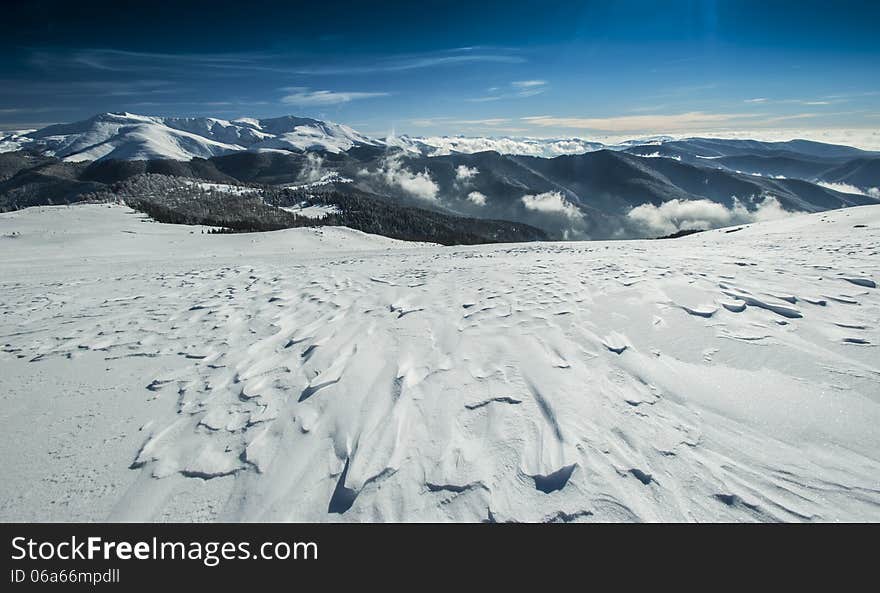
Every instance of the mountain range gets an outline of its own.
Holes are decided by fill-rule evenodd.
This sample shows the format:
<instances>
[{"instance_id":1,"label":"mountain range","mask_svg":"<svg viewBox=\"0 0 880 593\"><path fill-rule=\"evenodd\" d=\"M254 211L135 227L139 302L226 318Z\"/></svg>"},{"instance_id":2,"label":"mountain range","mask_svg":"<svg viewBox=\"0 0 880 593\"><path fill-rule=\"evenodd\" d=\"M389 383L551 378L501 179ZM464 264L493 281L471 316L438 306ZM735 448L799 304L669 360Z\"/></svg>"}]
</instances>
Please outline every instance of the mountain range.
<instances>
[{"instance_id":1,"label":"mountain range","mask_svg":"<svg viewBox=\"0 0 880 593\"><path fill-rule=\"evenodd\" d=\"M79 122L0 135L0 209L8 210L38 204L71 202L115 192L113 184L129 181L126 191L136 191L138 178L147 175L195 179L221 184L259 188L250 198L265 201L269 187L295 191L296 198L340 200L342 196L464 219L504 220L527 226L530 240L539 236L535 229L555 239L597 239L658 236L681 231L739 224L800 213L880 202L880 153L812 141L765 142L749 140L656 137L611 145L578 138L562 139L446 137L369 137L345 125L294 116L265 119L237 119L158 117L109 112ZM274 199L289 202L293 193L270 192ZM498 237L517 238L506 230Z\"/></svg>"},{"instance_id":2,"label":"mountain range","mask_svg":"<svg viewBox=\"0 0 880 593\"><path fill-rule=\"evenodd\" d=\"M123 112L100 114L79 122L53 125L37 130L22 130L0 133L0 152L28 149L71 162L102 160L137 160L160 159L189 160L246 151L259 152L295 152L312 151L343 152L357 146L375 146L400 149L407 152L429 156L494 151L504 154L516 154L546 157L583 153L604 148L622 148L671 138L661 137L613 145L577 138L542 139L519 137L486 137L446 136L416 137L404 135L381 138L371 138L345 125L308 118L289 116L266 119L244 118L230 120L208 117L156 117Z\"/></svg>"}]
</instances>

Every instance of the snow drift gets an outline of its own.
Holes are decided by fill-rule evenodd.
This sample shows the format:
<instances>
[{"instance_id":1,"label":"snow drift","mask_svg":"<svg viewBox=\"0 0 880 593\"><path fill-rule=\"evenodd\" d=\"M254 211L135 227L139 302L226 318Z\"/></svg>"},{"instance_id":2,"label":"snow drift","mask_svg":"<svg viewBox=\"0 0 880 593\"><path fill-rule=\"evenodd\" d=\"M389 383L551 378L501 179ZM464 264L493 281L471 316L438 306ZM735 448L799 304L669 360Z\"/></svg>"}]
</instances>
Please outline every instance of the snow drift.
<instances>
[{"instance_id":1,"label":"snow drift","mask_svg":"<svg viewBox=\"0 0 880 593\"><path fill-rule=\"evenodd\" d=\"M662 241L544 243L450 248L407 244L342 229L301 229L251 235L207 235L194 228L155 224L123 208L103 205L30 209L0 215L0 389L5 394L0 433L5 478L0 484L2 520L277 521L880 521L880 368L877 363L880 310L880 207L870 206L788 218Z\"/></svg>"}]
</instances>

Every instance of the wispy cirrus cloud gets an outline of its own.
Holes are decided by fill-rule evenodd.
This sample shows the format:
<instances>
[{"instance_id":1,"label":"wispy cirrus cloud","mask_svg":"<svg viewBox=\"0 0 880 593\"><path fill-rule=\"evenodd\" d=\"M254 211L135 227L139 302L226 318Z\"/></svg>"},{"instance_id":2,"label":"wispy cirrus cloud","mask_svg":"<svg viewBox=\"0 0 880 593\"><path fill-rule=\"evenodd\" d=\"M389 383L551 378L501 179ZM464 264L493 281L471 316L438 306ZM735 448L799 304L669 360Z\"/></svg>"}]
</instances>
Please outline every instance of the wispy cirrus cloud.
<instances>
[{"instance_id":1,"label":"wispy cirrus cloud","mask_svg":"<svg viewBox=\"0 0 880 593\"><path fill-rule=\"evenodd\" d=\"M487 102L508 99L524 98L539 95L546 91L548 82L541 80L522 80L520 81L514 81L505 87L492 87L487 90L488 95L466 99L470 102Z\"/></svg>"},{"instance_id":2,"label":"wispy cirrus cloud","mask_svg":"<svg viewBox=\"0 0 880 593\"><path fill-rule=\"evenodd\" d=\"M522 81L515 81L511 83L511 86L524 89L527 88L531 88L543 86L547 84L547 82L543 80L524 80Z\"/></svg>"},{"instance_id":3,"label":"wispy cirrus cloud","mask_svg":"<svg viewBox=\"0 0 880 593\"><path fill-rule=\"evenodd\" d=\"M821 114L813 113L798 113L796 114L791 114L767 117L763 118L760 122L762 124L774 124L791 120L797 120L814 118L819 116Z\"/></svg>"},{"instance_id":4,"label":"wispy cirrus cloud","mask_svg":"<svg viewBox=\"0 0 880 593\"><path fill-rule=\"evenodd\" d=\"M502 63L513 64L522 63L526 61L522 56L500 53L475 52L450 54L446 53L416 55L397 57L380 57L370 62L296 68L294 72L304 75L329 75L368 74L382 72L398 72L444 66L479 63Z\"/></svg>"},{"instance_id":5,"label":"wispy cirrus cloud","mask_svg":"<svg viewBox=\"0 0 880 593\"><path fill-rule=\"evenodd\" d=\"M27 114L25 115L44 113L55 111L58 109L50 107L33 107L31 108L0 108L0 115L12 115Z\"/></svg>"},{"instance_id":6,"label":"wispy cirrus cloud","mask_svg":"<svg viewBox=\"0 0 880 593\"><path fill-rule=\"evenodd\" d=\"M253 66L259 62L271 58L271 54L256 52L230 53L183 53L177 54L157 52L143 52L104 48L81 48L72 50L40 49L32 50L28 62L33 66L47 70L76 67L106 72L141 72L163 70L177 70L195 66L218 68L243 68Z\"/></svg>"},{"instance_id":7,"label":"wispy cirrus cloud","mask_svg":"<svg viewBox=\"0 0 880 593\"><path fill-rule=\"evenodd\" d=\"M530 128L520 125L511 125L515 120L507 118L461 119L450 117L433 117L429 118L417 118L407 121L410 125L421 128L454 127L458 133L479 134L486 134L494 136L501 134L519 134L528 132ZM485 150L493 150L485 147L489 145L483 145ZM464 139L460 139L463 143Z\"/></svg>"},{"instance_id":8,"label":"wispy cirrus cloud","mask_svg":"<svg viewBox=\"0 0 880 593\"><path fill-rule=\"evenodd\" d=\"M192 72L193 67L200 67L202 75L235 74L244 71L253 71L293 75L352 75L385 72L398 72L462 64L485 63L524 63L526 59L509 50L486 48L465 48L416 54L390 55L378 55L356 60L340 59L330 64L325 56L320 63L314 63L315 56L303 53L261 52L190 53L141 52L104 48L83 48L74 50L32 49L28 62L33 66L48 70L74 67L103 72L149 72L153 71L176 72Z\"/></svg>"},{"instance_id":9,"label":"wispy cirrus cloud","mask_svg":"<svg viewBox=\"0 0 880 593\"><path fill-rule=\"evenodd\" d=\"M745 125L758 127L772 125L791 120L801 120L819 117L818 113L801 113L777 115L769 115L765 113L716 113L696 111L676 114L656 114L634 115L591 118L581 117L533 116L520 118L531 125L552 128L565 128L587 130L612 134L619 133L670 133Z\"/></svg>"},{"instance_id":10,"label":"wispy cirrus cloud","mask_svg":"<svg viewBox=\"0 0 880 593\"><path fill-rule=\"evenodd\" d=\"M495 127L510 123L512 120L507 118L463 119L448 117L432 117L428 118L418 118L409 120L410 124L420 127L431 127L450 124L469 127L472 126L478 126Z\"/></svg>"},{"instance_id":11,"label":"wispy cirrus cloud","mask_svg":"<svg viewBox=\"0 0 880 593\"><path fill-rule=\"evenodd\" d=\"M510 123L511 120L507 118L488 118L484 119L456 119L449 122L457 125L468 126L481 126L494 127Z\"/></svg>"},{"instance_id":12,"label":"wispy cirrus cloud","mask_svg":"<svg viewBox=\"0 0 880 593\"><path fill-rule=\"evenodd\" d=\"M171 94L178 92L179 88L170 81L164 80L143 79L139 80L92 80L52 81L26 81L11 79L0 79L0 85L7 96L40 96L41 99L70 96L95 95L114 97L136 96L141 97L146 95Z\"/></svg>"},{"instance_id":13,"label":"wispy cirrus cloud","mask_svg":"<svg viewBox=\"0 0 880 593\"><path fill-rule=\"evenodd\" d=\"M811 99L802 98L771 99L764 97L746 99L742 102L749 104L759 104L763 105L772 104L785 105L783 104L794 105L820 106L832 105L849 101L848 97L838 96L836 97L809 98Z\"/></svg>"},{"instance_id":14,"label":"wispy cirrus cloud","mask_svg":"<svg viewBox=\"0 0 880 593\"><path fill-rule=\"evenodd\" d=\"M845 100L860 99L870 97L874 97L880 95L880 91L862 91L858 92L853 92L833 94L825 95L819 98L827 100Z\"/></svg>"},{"instance_id":15,"label":"wispy cirrus cloud","mask_svg":"<svg viewBox=\"0 0 880 593\"><path fill-rule=\"evenodd\" d=\"M287 105L302 106L325 106L342 104L357 100L389 96L391 93L383 92L367 92L345 91L315 90L311 90L306 87L287 87L281 90L291 93L282 97L281 102Z\"/></svg>"},{"instance_id":16,"label":"wispy cirrus cloud","mask_svg":"<svg viewBox=\"0 0 880 593\"><path fill-rule=\"evenodd\" d=\"M584 129L615 133L622 132L656 131L696 129L735 121L744 118L755 117L749 114L727 113L709 113L697 111L679 114L633 115L595 118L579 117L533 116L521 118L532 125L543 127L551 127Z\"/></svg>"}]
</instances>

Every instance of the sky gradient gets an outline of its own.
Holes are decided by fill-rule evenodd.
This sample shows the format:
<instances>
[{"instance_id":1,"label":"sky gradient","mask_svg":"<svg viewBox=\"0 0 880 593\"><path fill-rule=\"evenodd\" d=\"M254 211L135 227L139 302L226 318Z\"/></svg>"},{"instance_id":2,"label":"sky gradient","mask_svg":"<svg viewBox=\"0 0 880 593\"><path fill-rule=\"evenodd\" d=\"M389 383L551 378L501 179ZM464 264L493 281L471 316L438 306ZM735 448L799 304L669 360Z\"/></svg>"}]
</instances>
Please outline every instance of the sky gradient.
<instances>
[{"instance_id":1,"label":"sky gradient","mask_svg":"<svg viewBox=\"0 0 880 593\"><path fill-rule=\"evenodd\" d=\"M880 2L619 1L609 2L296 2L161 3L5 2L3 19L9 24L0 40L0 130L79 120L104 111L126 111L150 115L214 116L227 119L295 114L339 121L368 134L575 136L593 138L706 133L736 135L754 131L805 136L802 132L853 129L874 133L880 128Z\"/></svg>"}]
</instances>

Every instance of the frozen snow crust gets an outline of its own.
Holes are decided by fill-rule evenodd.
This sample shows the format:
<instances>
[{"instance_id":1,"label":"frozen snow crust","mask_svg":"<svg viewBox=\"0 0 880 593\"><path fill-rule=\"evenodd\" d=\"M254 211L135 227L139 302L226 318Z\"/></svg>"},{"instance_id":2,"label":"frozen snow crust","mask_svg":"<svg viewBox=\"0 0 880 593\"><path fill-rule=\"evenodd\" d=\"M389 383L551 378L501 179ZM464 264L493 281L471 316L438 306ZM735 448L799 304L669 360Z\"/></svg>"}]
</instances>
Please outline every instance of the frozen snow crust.
<instances>
[{"instance_id":1,"label":"frozen snow crust","mask_svg":"<svg viewBox=\"0 0 880 593\"><path fill-rule=\"evenodd\" d=\"M880 291L880 206L865 206L713 231L674 240L516 244L452 248L404 243L340 228L296 229L263 234L207 235L198 228L156 224L121 206L40 207L0 215L0 376L3 467L1 520L371 521L880 521Z\"/></svg>"}]
</instances>

